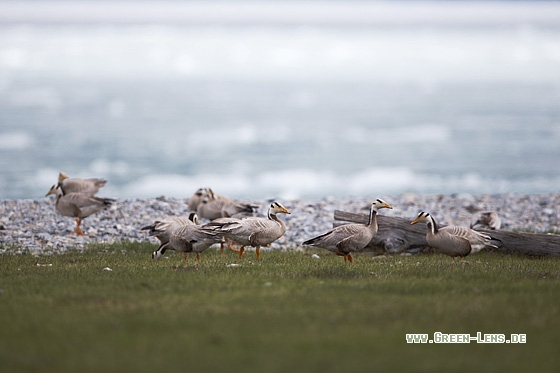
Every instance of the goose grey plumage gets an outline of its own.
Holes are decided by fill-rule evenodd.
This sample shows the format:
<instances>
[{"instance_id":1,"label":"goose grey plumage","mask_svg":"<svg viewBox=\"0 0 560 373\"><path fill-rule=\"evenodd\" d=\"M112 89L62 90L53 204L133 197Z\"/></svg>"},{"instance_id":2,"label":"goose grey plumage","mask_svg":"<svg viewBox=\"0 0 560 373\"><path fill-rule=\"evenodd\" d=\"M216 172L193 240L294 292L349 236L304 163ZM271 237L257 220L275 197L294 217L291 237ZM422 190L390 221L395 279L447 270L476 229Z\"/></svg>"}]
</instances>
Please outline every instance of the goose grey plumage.
<instances>
[{"instance_id":1,"label":"goose grey plumage","mask_svg":"<svg viewBox=\"0 0 560 373\"><path fill-rule=\"evenodd\" d=\"M343 256L345 261L355 262L351 253L359 251L366 247L374 236L377 234L378 228L376 216L379 209L384 208L392 209L391 206L381 199L376 199L371 205L367 224L352 223L338 226L327 232L319 236L303 242L303 245L318 247L323 248L332 252L339 256Z\"/></svg>"},{"instance_id":2,"label":"goose grey plumage","mask_svg":"<svg viewBox=\"0 0 560 373\"><path fill-rule=\"evenodd\" d=\"M501 227L501 218L496 212L492 211L481 211L473 214L472 217L470 227L471 229L476 228L480 228L494 230L499 230Z\"/></svg>"},{"instance_id":3,"label":"goose grey plumage","mask_svg":"<svg viewBox=\"0 0 560 373\"><path fill-rule=\"evenodd\" d=\"M74 178L69 178L64 172L60 172L58 178L58 185L62 188L63 195L71 193L84 193L93 195L97 193L102 187L104 187L107 181L105 179L93 178L86 179Z\"/></svg>"},{"instance_id":4,"label":"goose grey plumage","mask_svg":"<svg viewBox=\"0 0 560 373\"><path fill-rule=\"evenodd\" d=\"M211 188L205 188L202 192L203 194L200 198L198 205L196 209L197 213L200 217L212 220L223 217L232 217L253 216L257 206L251 204L238 201L225 196L214 193Z\"/></svg>"},{"instance_id":5,"label":"goose grey plumage","mask_svg":"<svg viewBox=\"0 0 560 373\"><path fill-rule=\"evenodd\" d=\"M57 212L64 216L77 218L76 219L77 226L75 231L78 235L83 236L83 233L80 228L82 220L93 214L106 209L110 207L115 200L114 199L94 197L90 194L82 193L70 193L64 194L60 185L54 185L45 196L53 194L56 195L56 200L55 205Z\"/></svg>"},{"instance_id":6,"label":"goose grey plumage","mask_svg":"<svg viewBox=\"0 0 560 373\"><path fill-rule=\"evenodd\" d=\"M454 257L458 256L463 257L475 253L487 246L498 247L491 243L492 237L469 228L451 225L439 228L432 215L426 212L420 212L410 224L415 224L419 222L425 222L428 226L426 237L427 243L437 251L446 255Z\"/></svg>"},{"instance_id":7,"label":"goose grey plumage","mask_svg":"<svg viewBox=\"0 0 560 373\"><path fill-rule=\"evenodd\" d=\"M224 219L219 219L206 224L203 228L216 233L241 245L239 252L239 258L241 258L244 252L245 246L251 246L256 248L256 253L257 259L260 259L260 248L270 244L280 238L286 232L286 225L282 220L278 219L277 214L281 213L290 214L289 210L276 201L271 204L266 217L249 217L241 219L232 218Z\"/></svg>"},{"instance_id":8,"label":"goose grey plumage","mask_svg":"<svg viewBox=\"0 0 560 373\"><path fill-rule=\"evenodd\" d=\"M166 250L171 249L183 253L185 257L188 252L195 252L198 260L200 263L200 253L216 243L222 242L222 237L212 232L202 229L202 227L194 224L185 224L170 232L168 241L160 246L152 255L152 259L159 259L162 257Z\"/></svg>"},{"instance_id":9,"label":"goose grey plumage","mask_svg":"<svg viewBox=\"0 0 560 373\"><path fill-rule=\"evenodd\" d=\"M240 251L239 249L232 247L237 243L222 235L223 241L220 245L220 249L222 254L224 253L224 246L227 246L229 250L239 253ZM223 224L227 223L236 222L243 218L224 217L223 217L212 220L212 223L217 224Z\"/></svg>"},{"instance_id":10,"label":"goose grey plumage","mask_svg":"<svg viewBox=\"0 0 560 373\"><path fill-rule=\"evenodd\" d=\"M208 188L199 188L189 199L187 203L189 210L196 212L199 205L202 201L203 197L208 193Z\"/></svg>"},{"instance_id":11,"label":"goose grey plumage","mask_svg":"<svg viewBox=\"0 0 560 373\"><path fill-rule=\"evenodd\" d=\"M191 212L188 217L178 216L169 216L159 220L156 220L150 225L142 227L141 230L147 230L149 236L156 237L160 241L160 245L168 243L171 235L174 231L180 228L185 225L198 225L198 218L197 213Z\"/></svg>"}]
</instances>

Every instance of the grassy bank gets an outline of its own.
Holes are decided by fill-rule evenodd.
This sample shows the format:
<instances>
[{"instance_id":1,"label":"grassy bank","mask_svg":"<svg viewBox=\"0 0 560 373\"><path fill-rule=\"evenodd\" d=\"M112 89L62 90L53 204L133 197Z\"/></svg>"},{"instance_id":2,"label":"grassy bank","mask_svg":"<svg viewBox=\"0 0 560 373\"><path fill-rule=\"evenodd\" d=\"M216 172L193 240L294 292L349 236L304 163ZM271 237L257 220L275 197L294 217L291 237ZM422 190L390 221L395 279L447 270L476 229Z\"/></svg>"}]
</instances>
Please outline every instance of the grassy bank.
<instances>
[{"instance_id":1,"label":"grassy bank","mask_svg":"<svg viewBox=\"0 0 560 373\"><path fill-rule=\"evenodd\" d=\"M228 371L282 372L291 371L331 372L407 370L418 371L555 371L560 363L557 351L560 340L560 263L557 258L534 258L483 252L462 262L439 255L374 258L358 254L353 265L323 251L316 251L322 258L312 259L309 252L264 252L260 261L250 252L240 261L230 252L223 255L213 249L203 252L200 265L192 255L186 261L171 251L160 262L149 259L154 246L149 244L117 244L108 246L91 246L86 252L52 256L5 255L0 258L0 367L2 371ZM478 334L526 334L527 344L406 344L406 333L428 333L432 339L434 332Z\"/></svg>"}]
</instances>

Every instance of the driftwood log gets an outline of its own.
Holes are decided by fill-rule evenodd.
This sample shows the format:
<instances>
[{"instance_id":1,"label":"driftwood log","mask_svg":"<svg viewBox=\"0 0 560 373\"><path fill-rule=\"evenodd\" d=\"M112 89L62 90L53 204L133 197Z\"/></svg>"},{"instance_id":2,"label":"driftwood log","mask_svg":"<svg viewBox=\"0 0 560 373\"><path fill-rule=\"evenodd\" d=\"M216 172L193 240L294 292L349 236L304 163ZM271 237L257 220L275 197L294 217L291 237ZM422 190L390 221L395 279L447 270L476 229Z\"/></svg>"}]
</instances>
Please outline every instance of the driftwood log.
<instances>
[{"instance_id":1,"label":"driftwood log","mask_svg":"<svg viewBox=\"0 0 560 373\"><path fill-rule=\"evenodd\" d=\"M378 233L364 250L368 252L397 254L407 251L415 251L430 250L425 238L427 229L425 224L411 225L411 219L376 215L379 228ZM536 256L549 255L560 256L560 235L526 233L501 230L479 230L494 238L492 243L498 246L498 251L509 253L517 253ZM367 215L334 210L335 225L346 224L343 222L367 223L368 219Z\"/></svg>"}]
</instances>

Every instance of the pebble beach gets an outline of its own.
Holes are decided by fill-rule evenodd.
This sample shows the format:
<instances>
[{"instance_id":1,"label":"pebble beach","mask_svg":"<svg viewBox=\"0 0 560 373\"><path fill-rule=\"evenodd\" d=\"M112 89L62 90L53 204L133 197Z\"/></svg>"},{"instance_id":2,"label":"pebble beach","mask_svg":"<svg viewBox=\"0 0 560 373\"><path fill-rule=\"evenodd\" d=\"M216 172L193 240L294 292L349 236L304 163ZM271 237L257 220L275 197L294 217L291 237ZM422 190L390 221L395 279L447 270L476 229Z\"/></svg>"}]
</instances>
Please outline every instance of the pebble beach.
<instances>
[{"instance_id":1,"label":"pebble beach","mask_svg":"<svg viewBox=\"0 0 560 373\"><path fill-rule=\"evenodd\" d=\"M278 200L291 211L290 215L281 215L287 226L286 234L270 246L270 250L297 250L303 241L323 233L332 228L334 210L340 210L366 214L373 199L382 198L393 206L393 210L383 209L379 214L412 219L421 211L429 212L443 225L451 224L469 226L473 211L495 211L501 216L503 230L522 231L544 233L560 233L560 194L548 194L528 195L511 193L495 195L473 195L467 194L445 195L427 195L405 194L394 196L379 196L348 198L325 198L318 200ZM169 198L164 196L150 199L117 199L111 208L88 217L82 223L83 236L77 236L74 231L76 223L74 219L62 216L55 211L54 198L45 198L34 200L0 200L0 254L24 254L43 255L62 254L69 250L86 250L89 244L126 241L135 242L159 242L154 238L150 238L141 228L165 216L186 216L190 212L187 205L188 198ZM271 201L250 201L261 206L259 213L265 215ZM208 222L201 219L201 224Z\"/></svg>"}]
</instances>

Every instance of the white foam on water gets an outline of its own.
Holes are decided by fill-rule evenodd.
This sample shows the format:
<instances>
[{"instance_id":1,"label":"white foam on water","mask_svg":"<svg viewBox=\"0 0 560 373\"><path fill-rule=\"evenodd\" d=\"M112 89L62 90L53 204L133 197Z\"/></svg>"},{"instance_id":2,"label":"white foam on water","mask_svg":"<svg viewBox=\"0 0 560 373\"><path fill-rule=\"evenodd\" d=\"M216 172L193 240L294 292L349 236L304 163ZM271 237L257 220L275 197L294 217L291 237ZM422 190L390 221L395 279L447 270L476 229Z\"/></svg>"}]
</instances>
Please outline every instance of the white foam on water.
<instances>
[{"instance_id":1,"label":"white foam on water","mask_svg":"<svg viewBox=\"0 0 560 373\"><path fill-rule=\"evenodd\" d=\"M319 171L305 168L265 172L256 175L242 172L227 174L202 174L192 175L170 174L154 174L143 176L124 184L109 183L100 194L104 196L123 198L154 198L160 196L179 198L189 198L199 187L211 187L218 193L245 200L260 200L278 198L286 200L302 198L318 199L331 196L338 197L396 195L404 193L433 194L438 193L447 194L460 193L483 194L510 193L510 192L529 193L549 192L560 183L560 177L539 177L528 179L511 180L484 177L476 173L468 173L445 177L430 174L418 173L406 168L374 168L366 169L347 175L338 174L331 171ZM51 185L56 183L59 170L45 168L38 171L25 185L37 185L36 195L42 197ZM104 175L92 173L88 174L84 172L70 177L99 177Z\"/></svg>"},{"instance_id":2,"label":"white foam on water","mask_svg":"<svg viewBox=\"0 0 560 373\"><path fill-rule=\"evenodd\" d=\"M199 187L211 187L216 189L220 193L236 195L243 194L250 189L250 183L247 177L241 176L210 174L200 174L192 176L187 176L176 174L152 174L141 178L124 186L120 192L121 197L128 196L140 198L151 198L163 195L165 196L181 198L189 198Z\"/></svg>"},{"instance_id":3,"label":"white foam on water","mask_svg":"<svg viewBox=\"0 0 560 373\"><path fill-rule=\"evenodd\" d=\"M451 139L452 135L451 130L448 126L433 124L419 124L415 125L386 128L369 128L362 126L350 126L346 128L340 133L332 134L333 137L336 136L336 141L344 140L350 143L363 144L371 142L374 138L376 142L391 143L391 144L398 143L406 144L413 143L442 143Z\"/></svg>"},{"instance_id":4,"label":"white foam on water","mask_svg":"<svg viewBox=\"0 0 560 373\"><path fill-rule=\"evenodd\" d=\"M329 196L342 197L383 194L390 195L405 193L486 193L490 194L517 191L521 192L532 189L545 191L560 180L560 178L537 178L529 180L519 180L514 182L502 179L489 179L475 173L469 173L447 177L418 173L406 168L370 168L348 175L340 175L330 171L319 171L308 169L295 169L261 173L257 175L239 173L226 175L208 174L190 176L175 174L165 174L145 176L122 187L117 192L119 197L133 197L144 198L161 196L188 198L200 187L210 187L219 193L243 199L256 199L279 198L285 199L308 198L320 198Z\"/></svg>"}]
</instances>

